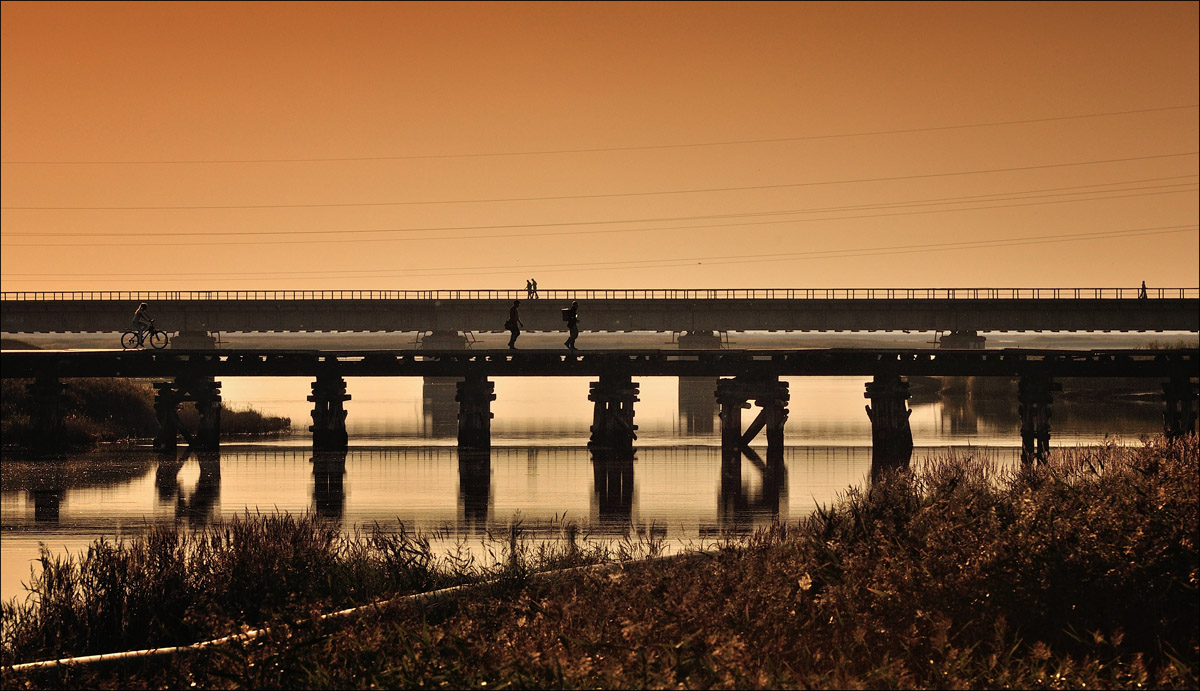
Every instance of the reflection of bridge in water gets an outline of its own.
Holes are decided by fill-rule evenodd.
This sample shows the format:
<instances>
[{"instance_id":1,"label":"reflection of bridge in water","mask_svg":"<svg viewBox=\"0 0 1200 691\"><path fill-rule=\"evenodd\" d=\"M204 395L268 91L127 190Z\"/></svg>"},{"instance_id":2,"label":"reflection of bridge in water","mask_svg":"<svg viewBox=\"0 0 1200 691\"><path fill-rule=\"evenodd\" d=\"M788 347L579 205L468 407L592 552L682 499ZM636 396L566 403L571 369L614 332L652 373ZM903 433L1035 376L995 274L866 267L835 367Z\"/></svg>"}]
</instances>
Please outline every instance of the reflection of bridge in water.
<instances>
[{"instance_id":1,"label":"reflection of bridge in water","mask_svg":"<svg viewBox=\"0 0 1200 691\"><path fill-rule=\"evenodd\" d=\"M347 479L349 461L363 477L377 478L375 471L389 471L417 460L421 474L453 462L457 468L456 524L453 531L462 537L481 536L498 528L494 515L493 463L511 468L526 464L546 472L545 462L573 465L585 460L591 464L590 511L585 527L589 534L623 536L639 528L635 525L638 506L637 464L651 462L657 472L679 473L677 467L707 467L720 459L717 447L665 447L649 450L649 461L578 447L499 447L486 451L457 449L453 447L404 447L325 452L291 449L269 449L239 450L233 453L244 463L308 463L311 467L311 511L324 519L341 520L346 514L348 486L354 486L354 478ZM702 536L731 531L743 532L786 515L788 479L784 457L770 468L744 476L722 464L716 501L716 524L698 526ZM190 525L201 525L215 519L214 510L220 503L222 477L220 452L183 453L177 457L161 456L154 474L158 503L175 505L174 516ZM199 462L199 478L189 493L181 489L178 475L189 461ZM814 449L795 449L785 460L811 459ZM375 485L372 490L386 489Z\"/></svg>"}]
</instances>

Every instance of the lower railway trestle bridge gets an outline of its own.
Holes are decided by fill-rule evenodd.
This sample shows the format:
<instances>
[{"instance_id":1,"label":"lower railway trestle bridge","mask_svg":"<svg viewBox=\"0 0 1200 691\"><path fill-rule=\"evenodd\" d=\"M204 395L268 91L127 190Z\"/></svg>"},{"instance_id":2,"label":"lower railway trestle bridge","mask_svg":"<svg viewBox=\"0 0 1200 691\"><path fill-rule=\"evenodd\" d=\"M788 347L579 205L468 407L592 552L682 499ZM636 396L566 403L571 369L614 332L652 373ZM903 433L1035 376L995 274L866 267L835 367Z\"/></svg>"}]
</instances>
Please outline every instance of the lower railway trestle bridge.
<instances>
[{"instance_id":1,"label":"lower railway trestle bridge","mask_svg":"<svg viewBox=\"0 0 1200 691\"><path fill-rule=\"evenodd\" d=\"M155 447L174 452L180 435L198 452L219 449L221 397L219 377L311 377L313 451L343 451L348 448L346 377L419 377L456 379L459 450L486 452L490 447L494 377L595 377L588 392L595 409L587 445L597 459L633 459L637 426L633 421L640 388L635 377L712 378L720 422L724 467L732 472L746 457L765 473L781 468L789 397L787 376L870 376L865 386L866 412L872 424L872 469L907 466L913 449L907 376L960 376L1017 378L1023 462L1043 460L1050 449L1052 393L1062 389L1057 379L1083 377L1136 377L1162 380L1164 433L1170 438L1196 433L1200 348L1163 350L903 349L711 350L596 350L565 352L558 350L305 350L5 351L0 359L3 379L32 379L28 386L34 403L30 422L47 449L62 439L61 400L67 379L84 377L157 379L155 406L159 427ZM182 430L176 413L184 402L197 406L199 423L195 431ZM766 438L765 462L750 445L761 432ZM760 412L744 426L743 412L755 405Z\"/></svg>"}]
</instances>

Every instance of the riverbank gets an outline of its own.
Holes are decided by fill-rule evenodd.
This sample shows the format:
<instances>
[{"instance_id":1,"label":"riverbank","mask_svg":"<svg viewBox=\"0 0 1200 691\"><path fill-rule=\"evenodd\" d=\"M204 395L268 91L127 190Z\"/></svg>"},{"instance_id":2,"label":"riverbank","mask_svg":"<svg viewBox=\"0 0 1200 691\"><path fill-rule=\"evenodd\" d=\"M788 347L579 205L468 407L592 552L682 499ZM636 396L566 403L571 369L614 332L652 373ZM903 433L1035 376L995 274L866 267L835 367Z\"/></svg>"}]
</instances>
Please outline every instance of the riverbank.
<instances>
[{"instance_id":1,"label":"riverbank","mask_svg":"<svg viewBox=\"0 0 1200 691\"><path fill-rule=\"evenodd\" d=\"M101 378L64 379L62 447L69 449L87 448L102 443L145 441L154 437L159 427L153 405L155 393L150 381ZM23 450L31 447L35 438L31 422L32 400L27 388L31 380L4 379L0 384L0 432L5 449ZM290 418L266 415L252 408L231 409L221 404L222 437L253 436L260 437L287 434L291 428ZM186 429L195 429L198 416L193 406L183 405L179 412L180 424Z\"/></svg>"},{"instance_id":2,"label":"riverbank","mask_svg":"<svg viewBox=\"0 0 1200 691\"><path fill-rule=\"evenodd\" d=\"M377 534L346 537L313 518L256 517L213 527L191 538L165 529L121 548L100 542L82 565L48 559L37 583L41 604L3 607L2 663L192 642L266 625L273 629L255 640L164 657L37 672L4 672L4 688L296 688L437 687L747 688L1008 687L1195 687L1200 651L1197 554L1198 446L1193 437L1181 444L1152 440L1143 448L1108 447L1061 452L1046 466L998 476L982 459L941 457L797 522L720 544L709 553L538 577L535 572L657 552L654 542L629 542L623 555L571 533L551 546L522 540L519 527L494 542L497 565L433 557L420 537ZM434 603L396 603L366 610L363 615L318 623L316 614L386 598L496 579Z\"/></svg>"}]
</instances>

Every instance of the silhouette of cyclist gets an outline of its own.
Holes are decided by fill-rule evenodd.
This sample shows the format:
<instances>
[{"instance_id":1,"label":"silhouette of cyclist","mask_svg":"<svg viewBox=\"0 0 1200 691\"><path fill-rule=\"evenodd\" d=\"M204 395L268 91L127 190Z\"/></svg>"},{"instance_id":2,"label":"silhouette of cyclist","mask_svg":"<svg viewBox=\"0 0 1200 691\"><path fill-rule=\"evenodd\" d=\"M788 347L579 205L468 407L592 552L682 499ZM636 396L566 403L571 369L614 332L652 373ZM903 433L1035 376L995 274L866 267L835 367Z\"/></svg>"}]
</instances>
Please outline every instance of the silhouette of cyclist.
<instances>
[{"instance_id":1,"label":"silhouette of cyclist","mask_svg":"<svg viewBox=\"0 0 1200 691\"><path fill-rule=\"evenodd\" d=\"M141 302L134 313L131 326L136 331L140 333L147 332L150 328L153 321L148 313L146 302Z\"/></svg>"}]
</instances>

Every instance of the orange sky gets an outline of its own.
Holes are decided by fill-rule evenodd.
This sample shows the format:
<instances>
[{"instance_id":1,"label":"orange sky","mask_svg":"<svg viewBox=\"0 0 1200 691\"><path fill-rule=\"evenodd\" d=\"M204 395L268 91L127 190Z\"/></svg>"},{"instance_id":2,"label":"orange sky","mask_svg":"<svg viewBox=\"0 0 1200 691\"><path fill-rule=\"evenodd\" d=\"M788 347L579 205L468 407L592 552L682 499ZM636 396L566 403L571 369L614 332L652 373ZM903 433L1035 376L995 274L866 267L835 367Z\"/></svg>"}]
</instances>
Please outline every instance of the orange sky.
<instances>
[{"instance_id":1,"label":"orange sky","mask_svg":"<svg viewBox=\"0 0 1200 691\"><path fill-rule=\"evenodd\" d=\"M905 287L1198 286L1199 3L381 3L3 3L2 14L2 290L91 290L520 288L532 276L545 288L626 287Z\"/></svg>"}]
</instances>

